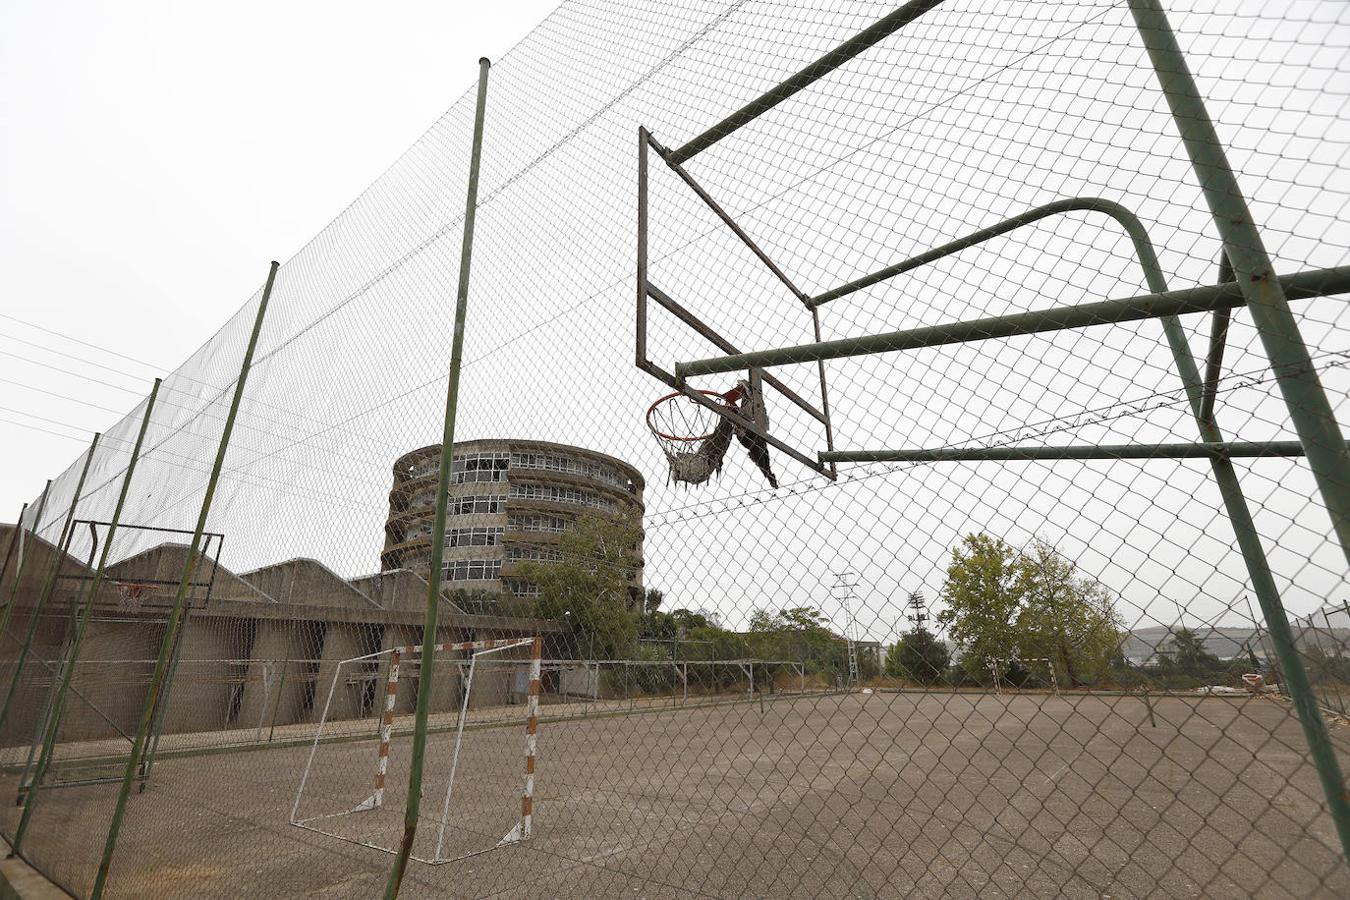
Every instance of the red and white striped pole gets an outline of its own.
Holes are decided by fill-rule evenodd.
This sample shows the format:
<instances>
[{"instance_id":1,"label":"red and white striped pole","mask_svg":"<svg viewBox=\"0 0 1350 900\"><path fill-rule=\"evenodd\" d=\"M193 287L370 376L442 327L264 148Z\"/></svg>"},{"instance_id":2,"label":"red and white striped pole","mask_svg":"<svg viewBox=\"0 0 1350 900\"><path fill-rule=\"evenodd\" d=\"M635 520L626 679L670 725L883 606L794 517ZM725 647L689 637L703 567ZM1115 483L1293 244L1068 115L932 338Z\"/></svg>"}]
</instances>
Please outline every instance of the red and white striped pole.
<instances>
[{"instance_id":1,"label":"red and white striped pole","mask_svg":"<svg viewBox=\"0 0 1350 900\"><path fill-rule=\"evenodd\" d=\"M526 728L526 770L525 784L521 807L520 840L529 839L531 835L536 753L536 739L538 719L538 708L541 685L542 639L536 636L532 643L532 653L529 676Z\"/></svg>"},{"instance_id":2,"label":"red and white striped pole","mask_svg":"<svg viewBox=\"0 0 1350 900\"><path fill-rule=\"evenodd\" d=\"M388 768L390 743L394 718L396 697L402 648L394 648L390 657L388 676L386 682L386 702L381 726L379 752L374 794L370 800L373 807L382 807Z\"/></svg>"}]
</instances>

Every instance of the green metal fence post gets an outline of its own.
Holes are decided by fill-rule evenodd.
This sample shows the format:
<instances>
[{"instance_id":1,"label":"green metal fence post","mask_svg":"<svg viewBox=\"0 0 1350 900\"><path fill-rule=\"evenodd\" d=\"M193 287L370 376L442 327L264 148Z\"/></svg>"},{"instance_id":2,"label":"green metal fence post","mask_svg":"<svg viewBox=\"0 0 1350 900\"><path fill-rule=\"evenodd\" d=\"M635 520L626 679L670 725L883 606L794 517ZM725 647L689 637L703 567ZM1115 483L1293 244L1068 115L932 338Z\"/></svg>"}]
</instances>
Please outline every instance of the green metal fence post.
<instances>
[{"instance_id":1,"label":"green metal fence post","mask_svg":"<svg viewBox=\"0 0 1350 900\"><path fill-rule=\"evenodd\" d=\"M1165 14L1158 0L1129 0L1131 10L1232 267L1290 413L1291 421L1302 443L1343 551L1350 562L1350 459L1334 413L1289 306L1259 232L1198 89Z\"/></svg>"},{"instance_id":2,"label":"green metal fence post","mask_svg":"<svg viewBox=\"0 0 1350 900\"><path fill-rule=\"evenodd\" d=\"M9 544L7 548L4 562L0 567L0 584L2 584L4 573L8 572L17 544L22 558L23 547L18 539L24 528L24 521L28 506L26 502L22 505L20 514L11 533ZM21 563L16 568L16 573L13 586L10 593L11 600L17 592ZM43 492L42 498L44 499L52 481L48 480L47 485Z\"/></svg>"},{"instance_id":3,"label":"green metal fence post","mask_svg":"<svg viewBox=\"0 0 1350 900\"><path fill-rule=\"evenodd\" d=\"M85 583L79 619L67 653L59 669L41 753L25 798L23 812L12 843L14 852L18 854L37 805L43 782L51 763L56 741L62 724L66 697L73 681L83 638L98 595L112 550L116 533L152 416L161 380L156 378L148 398L135 443L123 477L117 501L108 528L93 577Z\"/></svg>"},{"instance_id":4,"label":"green metal fence post","mask_svg":"<svg viewBox=\"0 0 1350 900\"><path fill-rule=\"evenodd\" d=\"M1130 9L1224 245L1224 249L1250 311L1343 550L1350 560L1350 456L1330 405L1255 224L1198 89L1159 0L1130 0ZM1350 800L1340 768L1282 605L1254 584L1293 702L1297 710L1347 862L1350 862ZM1245 556L1248 552L1242 528L1237 529ZM1259 548L1255 534L1245 536Z\"/></svg>"},{"instance_id":5,"label":"green metal fence post","mask_svg":"<svg viewBox=\"0 0 1350 900\"><path fill-rule=\"evenodd\" d=\"M26 633L3 706L0 710L0 733L6 724L23 668L31 649L40 619L53 592L71 534L75 515L92 460L98 447L101 435L95 432L85 458L63 526L59 541L55 548L37 600L31 613ZM18 600L16 592L14 603Z\"/></svg>"},{"instance_id":6,"label":"green metal fence post","mask_svg":"<svg viewBox=\"0 0 1350 900\"><path fill-rule=\"evenodd\" d=\"M175 644L214 494L221 473L277 273L279 264L273 260L260 300L247 347L204 494L193 536L184 563L171 613L163 637L135 737L123 776L91 897L99 899L104 891L132 783L140 765L160 693L165 689L165 680L171 649Z\"/></svg>"},{"instance_id":7,"label":"green metal fence post","mask_svg":"<svg viewBox=\"0 0 1350 900\"><path fill-rule=\"evenodd\" d=\"M441 452L438 490L432 534L428 593L424 619L414 731L410 760L410 771L403 837L389 874L384 895L387 900L397 898L415 837L419 817L425 749L435 658L435 645L450 478L468 293L487 88L490 61L484 57L479 60L480 67L463 233Z\"/></svg>"},{"instance_id":8,"label":"green metal fence post","mask_svg":"<svg viewBox=\"0 0 1350 900\"><path fill-rule=\"evenodd\" d=\"M22 542L23 518L27 508L26 503L12 534L11 545L6 557L4 569L0 569L0 573L7 570L12 553L17 544L18 557L15 567L15 575L3 613L0 613L0 636L6 634L13 610L18 600L19 591L26 563L30 556L30 548ZM52 483L49 478L39 499L34 519L34 527L29 531L34 538L43 515Z\"/></svg>"}]
</instances>

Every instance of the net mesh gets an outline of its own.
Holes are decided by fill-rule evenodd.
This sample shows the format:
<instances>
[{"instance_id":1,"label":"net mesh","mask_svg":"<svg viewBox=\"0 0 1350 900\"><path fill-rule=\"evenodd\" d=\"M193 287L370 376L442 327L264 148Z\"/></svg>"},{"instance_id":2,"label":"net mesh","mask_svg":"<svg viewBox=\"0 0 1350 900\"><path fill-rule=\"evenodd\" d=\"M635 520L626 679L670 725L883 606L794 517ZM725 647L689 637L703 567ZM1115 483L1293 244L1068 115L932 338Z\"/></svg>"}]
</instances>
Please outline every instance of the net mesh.
<instances>
[{"instance_id":1,"label":"net mesh","mask_svg":"<svg viewBox=\"0 0 1350 900\"><path fill-rule=\"evenodd\" d=\"M668 154L890 13L893 3L835 0L803 6L763 0L566 1L491 68L436 641L543 639L534 828L531 839L445 865L409 864L402 895L710 896L1058 895L1346 896L1350 885L1326 760L1349 766L1346 561L1326 500L1350 489L1286 447L1311 411L1281 389L1307 372L1274 368L1251 308L1129 319L988 338L989 319L1220 284L1223 243L1129 6L1116 0L939 4L676 167ZM4 559L1 830L45 876L80 897L92 891L127 765L137 763L107 882L107 896L379 895L401 835L417 674L399 680L388 800L366 846L291 825L292 808L316 731L321 812L365 797L380 742L382 665L346 662L421 643L475 95L471 88L359 197L278 270L208 521L215 576L169 642L164 603L136 603L122 584L179 583L263 291L259 290L160 386L119 522L96 537L69 522L111 522L146 406L143 402L55 478ZM1167 14L1278 277L1322 279L1320 290L1287 290L1291 313L1336 421L1347 418L1350 10L1338 0L1169 0ZM639 357L663 372L721 356L903 332L878 352L680 376L694 392L760 376L774 486L737 443L720 474L691 489L672 482L643 415L666 386L634 364L641 127L647 130L645 276L672 304L649 299ZM482 710L464 790L495 798L524 779L519 701L507 690ZM1052 203L1080 202L812 307L806 300ZM432 729L417 841L434 841L452 743ZM822 461L829 452L923 451L927 458ZM988 454L1034 446L1079 457L1008 460ZM1273 595L1289 614L1291 649L1261 603ZM1178 371L1179 345L1209 384L1197 394ZM151 754L133 761L133 736L148 714ZM1251 515L1245 545L1234 536L1236 499ZM1291 690L1291 660L1306 670L1309 692ZM1241 487L1235 499L1215 479L1225 465ZM1254 542L1271 577L1253 581ZM339 706L318 726L336 676ZM165 692L150 703L161 650ZM106 549L107 580L88 590Z\"/></svg>"}]
</instances>

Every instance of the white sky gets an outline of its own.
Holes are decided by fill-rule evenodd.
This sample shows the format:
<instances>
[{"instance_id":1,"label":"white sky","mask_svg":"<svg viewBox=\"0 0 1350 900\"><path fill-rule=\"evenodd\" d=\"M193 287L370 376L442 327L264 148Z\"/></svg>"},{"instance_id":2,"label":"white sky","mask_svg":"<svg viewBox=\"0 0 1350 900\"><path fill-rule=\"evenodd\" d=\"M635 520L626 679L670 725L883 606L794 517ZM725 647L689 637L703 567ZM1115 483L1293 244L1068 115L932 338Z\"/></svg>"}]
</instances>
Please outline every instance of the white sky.
<instances>
[{"instance_id":1,"label":"white sky","mask_svg":"<svg viewBox=\"0 0 1350 900\"><path fill-rule=\"evenodd\" d=\"M212 512L237 571L302 555L354 576L377 566L393 457L439 437L447 345L444 323L457 274L458 228L478 55L494 56L458 437L516 436L581 444L631 461L646 474L646 577L677 605L716 610L734 624L758 607L817 604L843 626L829 591L833 570L859 572L863 632L888 640L910 589L938 596L952 545L970 531L990 531L1018 544L1040 534L1121 595L1131 625L1246 612L1245 571L1205 464L858 467L829 487L782 460L783 491L770 492L740 454L717 483L697 492L672 489L640 414L664 388L632 366L636 127L677 145L890 10L889 0L839 0L787 18L778 2L588 0L563 7L510 56L501 58L548 10L514 5L511 27L479 25L448 9L381 8L375 21L348 7L230 8L229 20L66 21L39 7L5 11L6 295L0 311L168 367L204 343L262 283L269 258L285 261L259 353L262 359ZM1032 4L956 0L698 157L691 170L803 288L815 293L1055 198L1096 195L1121 201L1146 223L1171 287L1210 283L1220 245L1127 11L1112 0ZM828 368L836 437L843 449L955 445L992 438L1104 443L1195 440L1169 351L1156 321L1012 341L834 362ZM1175 22L1281 272L1346 264L1350 190L1343 97L1350 95L1350 22L1343 4L1216 12L1222 0L1190 0ZM1143 289L1136 255L1118 226L1102 216L1062 216L825 308L826 338L1137 294ZM89 435L135 407L155 370L0 320L0 377L96 404L93 408L0 381L0 418L76 436L77 442L2 422L8 465L0 467L0 519L77 458ZM781 314L783 291L671 173L653 167L650 276L748 350L809 340L806 317ZM1302 614L1345 592L1345 570L1303 463L1263 459L1243 467L1243 481L1289 608ZM229 333L203 348L164 407L158 474L142 467L127 521L186 528L220 420L204 413L182 432L169 426L200 407L198 386L227 383L248 320L237 315ZM1269 370L1248 316L1238 315L1228 339L1222 422L1239 440L1291 439L1287 411L1271 383L1242 380ZM1350 395L1345 302L1336 298L1296 308L1338 410ZM711 355L690 330L654 313L648 343L658 364ZM778 404L769 411L776 433L807 449L820 445L817 425ZM819 389L811 366L779 370L806 397ZM4 355L15 354L127 386L108 388ZM1203 353L1208 323L1191 316L1192 348ZM364 196L361 190L402 153L401 163ZM89 509L104 509L117 492L106 488ZM61 34L61 54L36 36Z\"/></svg>"},{"instance_id":2,"label":"white sky","mask_svg":"<svg viewBox=\"0 0 1350 900\"><path fill-rule=\"evenodd\" d=\"M269 259L287 259L389 165L477 78L477 59L501 55L553 9L554 0L521 0L509 6L403 0L375 5L342 1L268 3L246 0L223 7L149 0L128 4L7 1L0 5L0 129L4 186L0 193L0 313L146 362L141 366L2 317L0 328L0 521L10 521L99 429L116 421L144 395L151 378L171 368L209 337L262 282ZM113 388L18 359L13 354L133 390ZM86 400L101 409L33 390Z\"/></svg>"}]
</instances>

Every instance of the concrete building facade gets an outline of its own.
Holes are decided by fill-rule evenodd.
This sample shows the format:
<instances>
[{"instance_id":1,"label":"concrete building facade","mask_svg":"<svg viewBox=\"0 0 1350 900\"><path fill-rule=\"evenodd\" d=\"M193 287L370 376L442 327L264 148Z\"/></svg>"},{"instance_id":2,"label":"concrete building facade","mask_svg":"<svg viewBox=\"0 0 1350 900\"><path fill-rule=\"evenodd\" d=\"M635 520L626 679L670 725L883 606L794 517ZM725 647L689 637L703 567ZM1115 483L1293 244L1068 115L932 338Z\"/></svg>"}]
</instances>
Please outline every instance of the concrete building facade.
<instances>
[{"instance_id":1,"label":"concrete building facade","mask_svg":"<svg viewBox=\"0 0 1350 900\"><path fill-rule=\"evenodd\" d=\"M644 481L637 469L622 460L578 447L542 441L490 439L457 442L454 447L443 563L443 583L447 589L527 598L537 595L537 586L521 575L518 564L527 561L551 562L560 559L559 541L584 513L641 524ZM410 452L396 460L381 568L385 571L405 570L428 577L441 450L439 443ZM639 594L642 586L642 547L639 535L632 586Z\"/></svg>"},{"instance_id":2,"label":"concrete building facade","mask_svg":"<svg viewBox=\"0 0 1350 900\"><path fill-rule=\"evenodd\" d=\"M332 693L329 722L367 721L361 728L373 729L383 708L379 691L387 672L388 655L354 663L342 661L420 642L428 585L420 575L399 569L347 580L315 560L299 558L236 574L218 565L210 589L193 596L175 656L173 683L159 717L166 750L178 746L176 735L184 735L191 746L304 739ZM0 650L0 673L12 677L22 641L33 623L33 640L10 715L0 733L0 748L31 744L68 642L71 607L90 601L90 615L60 735L62 741L93 741L122 738L135 732L164 630L170 597L127 589L179 578L188 549L182 544L162 544L110 565L96 597L84 594L92 573L86 563L29 534L21 577L16 553L0 563L0 583L14 592L8 634ZM558 622L468 613L443 594L435 640L442 643L541 636L548 645L562 630ZM433 712L453 712L462 700L460 668L447 662L438 668L431 700ZM515 685L505 677L475 679L470 708L524 702ZM396 714L411 714L419 686L417 659L406 659L396 698ZM54 588L39 613L43 582L54 571ZM0 524L0 547L7 545L13 526Z\"/></svg>"},{"instance_id":3,"label":"concrete building facade","mask_svg":"<svg viewBox=\"0 0 1350 900\"><path fill-rule=\"evenodd\" d=\"M329 703L328 722L378 721L389 650L421 642L440 447L432 445L405 455L397 463L380 572L346 579L314 559L297 558L238 573L213 565L208 588L194 589L172 664L173 684L158 715L158 729L171 749L178 734L194 742L246 743L301 739ZM89 602L90 616L61 733L62 741L99 741L134 734L163 635L173 593L186 559L187 546L166 542L110 564L97 596L84 596L93 573L85 561L30 535L25 538L21 578L18 553L0 562L0 583L13 590L8 629L11 638L0 645L0 671L11 677L31 623L32 642L13 707L0 735L0 749L32 743L69 639L72 608ZM509 614L495 602L471 609L456 603L462 592L529 597L532 586L515 571L522 561L557 559L559 538L586 512L641 522L643 481L627 463L591 451L538 441L486 440L457 444L436 642L540 637L553 648L567 631L561 622ZM503 667L500 673L478 672L469 701L471 708L523 702L523 690ZM433 712L456 711L464 697L462 670L452 652L437 670L431 704ZM407 658L397 687L395 713L411 714L420 688L416 658ZM639 536L632 582L635 597L641 591L641 541ZM7 546L15 525L0 525L0 547ZM49 573L56 575L44 604L43 583ZM531 610L527 601L512 608Z\"/></svg>"}]
</instances>

